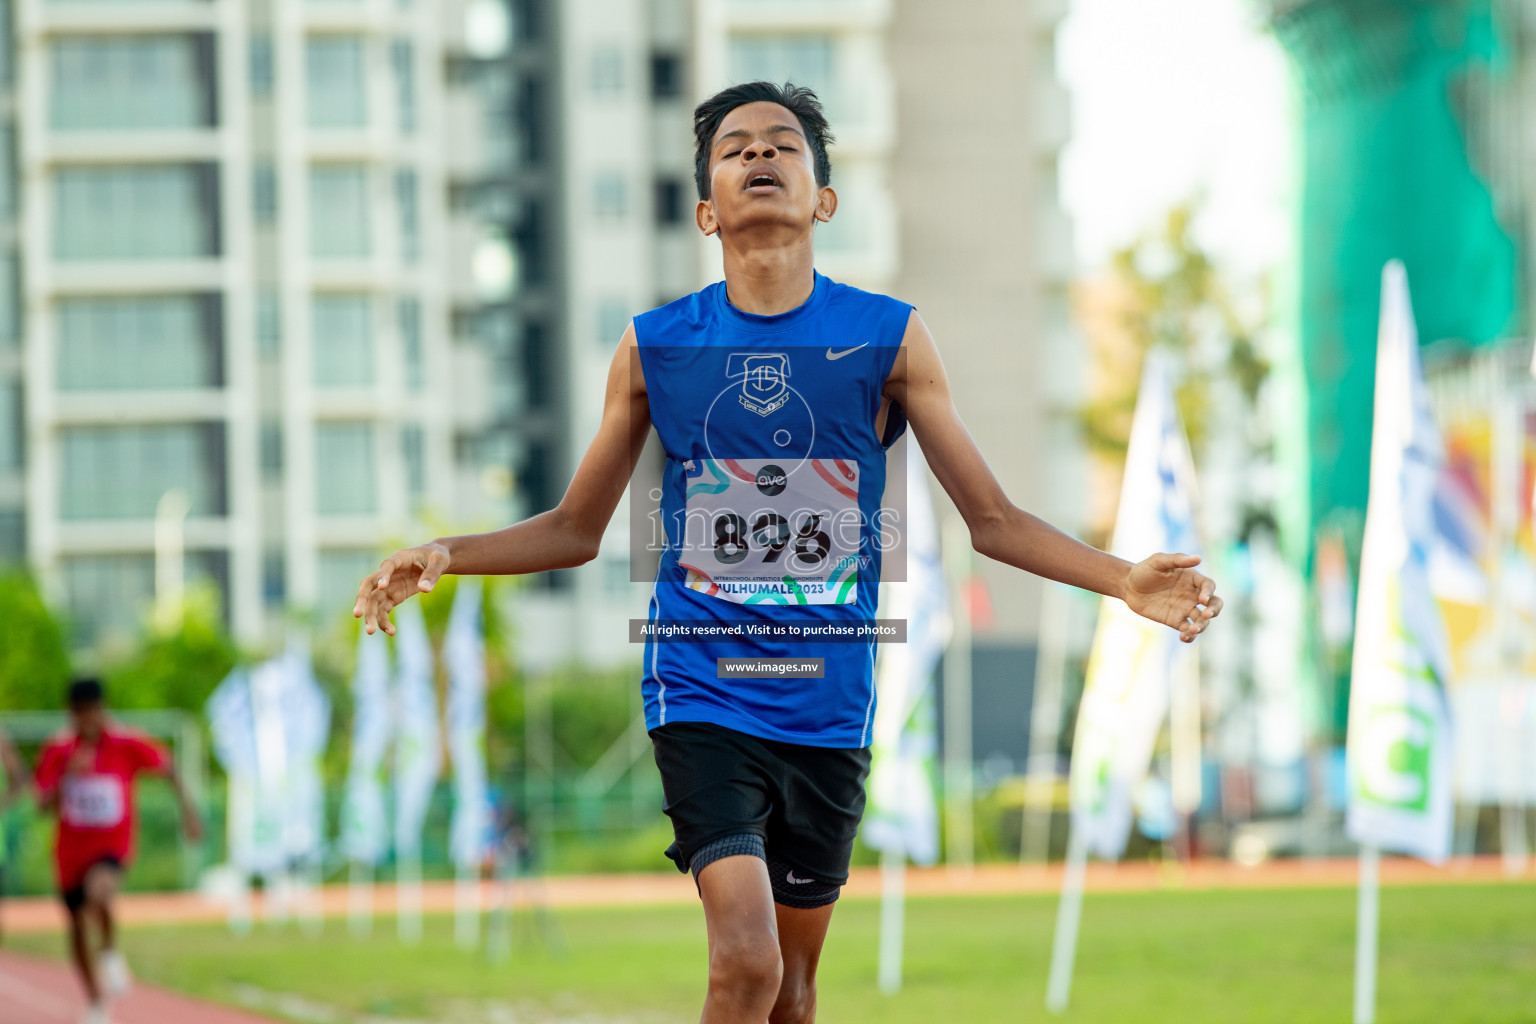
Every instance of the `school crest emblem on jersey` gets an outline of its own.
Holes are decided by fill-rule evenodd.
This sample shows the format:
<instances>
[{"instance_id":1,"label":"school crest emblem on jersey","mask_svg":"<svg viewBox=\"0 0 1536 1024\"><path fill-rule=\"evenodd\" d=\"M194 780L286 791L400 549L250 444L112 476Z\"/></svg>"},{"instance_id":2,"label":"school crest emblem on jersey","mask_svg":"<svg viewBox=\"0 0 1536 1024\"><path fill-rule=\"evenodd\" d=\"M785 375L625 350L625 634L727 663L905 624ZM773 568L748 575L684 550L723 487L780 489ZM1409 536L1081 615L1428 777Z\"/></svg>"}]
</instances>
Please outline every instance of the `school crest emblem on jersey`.
<instances>
[{"instance_id":1,"label":"school crest emblem on jersey","mask_svg":"<svg viewBox=\"0 0 1536 1024\"><path fill-rule=\"evenodd\" d=\"M742 390L737 399L746 409L765 417L782 407L789 399L790 392L787 382L789 374L788 356L782 353L732 355L728 371L733 378L739 374L742 379Z\"/></svg>"}]
</instances>

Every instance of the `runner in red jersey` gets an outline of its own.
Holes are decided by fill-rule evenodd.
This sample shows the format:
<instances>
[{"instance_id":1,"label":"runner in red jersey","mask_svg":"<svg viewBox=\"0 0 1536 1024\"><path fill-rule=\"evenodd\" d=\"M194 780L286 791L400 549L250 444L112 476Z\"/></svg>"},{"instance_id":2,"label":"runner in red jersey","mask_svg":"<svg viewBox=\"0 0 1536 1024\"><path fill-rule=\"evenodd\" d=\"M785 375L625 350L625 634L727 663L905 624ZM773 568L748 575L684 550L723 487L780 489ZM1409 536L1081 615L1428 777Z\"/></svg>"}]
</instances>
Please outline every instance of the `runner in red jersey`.
<instances>
[{"instance_id":1,"label":"runner in red jersey","mask_svg":"<svg viewBox=\"0 0 1536 1024\"><path fill-rule=\"evenodd\" d=\"M40 807L57 811L59 820L55 856L59 892L70 916L70 949L90 1001L85 1024L106 1024L105 997L123 993L131 984L126 964L116 948L112 905L123 870L131 858L134 845L134 779L141 771L164 775L174 786L188 837L194 841L201 838L201 824L183 786L173 772L169 755L161 746L107 721L102 685L95 679L74 682L68 693L71 728L48 743L40 753L35 779ZM87 926L93 920L100 932L100 954L93 956Z\"/></svg>"}]
</instances>

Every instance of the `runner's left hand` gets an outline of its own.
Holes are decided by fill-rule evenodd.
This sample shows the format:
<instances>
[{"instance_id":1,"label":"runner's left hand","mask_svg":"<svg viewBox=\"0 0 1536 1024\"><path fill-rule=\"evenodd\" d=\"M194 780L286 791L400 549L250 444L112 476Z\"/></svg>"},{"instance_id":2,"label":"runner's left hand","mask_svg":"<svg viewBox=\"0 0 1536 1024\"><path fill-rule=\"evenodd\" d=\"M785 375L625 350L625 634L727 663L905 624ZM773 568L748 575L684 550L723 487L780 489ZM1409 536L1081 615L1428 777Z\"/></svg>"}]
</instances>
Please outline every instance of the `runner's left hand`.
<instances>
[{"instance_id":1,"label":"runner's left hand","mask_svg":"<svg viewBox=\"0 0 1536 1024\"><path fill-rule=\"evenodd\" d=\"M1126 604L1138 614L1178 630L1182 642L1191 643L1220 612L1224 602L1215 595L1215 582L1193 569L1202 560L1196 555L1158 553L1132 566L1127 574L1123 596Z\"/></svg>"}]
</instances>

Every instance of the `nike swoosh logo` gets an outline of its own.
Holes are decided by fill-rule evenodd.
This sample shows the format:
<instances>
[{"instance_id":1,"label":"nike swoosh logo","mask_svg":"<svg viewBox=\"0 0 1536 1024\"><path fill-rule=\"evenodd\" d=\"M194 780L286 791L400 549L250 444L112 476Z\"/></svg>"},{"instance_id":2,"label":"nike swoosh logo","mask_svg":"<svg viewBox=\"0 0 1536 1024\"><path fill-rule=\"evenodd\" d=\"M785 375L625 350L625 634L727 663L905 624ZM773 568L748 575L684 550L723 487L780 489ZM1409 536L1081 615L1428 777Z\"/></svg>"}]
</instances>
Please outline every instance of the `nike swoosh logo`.
<instances>
[{"instance_id":1,"label":"nike swoosh logo","mask_svg":"<svg viewBox=\"0 0 1536 1024\"><path fill-rule=\"evenodd\" d=\"M865 343L843 351L834 353L832 349L828 349L825 354L828 360L837 360L867 346L870 343Z\"/></svg>"},{"instance_id":2,"label":"nike swoosh logo","mask_svg":"<svg viewBox=\"0 0 1536 1024\"><path fill-rule=\"evenodd\" d=\"M797 878L791 869L786 876L786 881L791 884L808 884L814 881L814 879L804 878Z\"/></svg>"}]
</instances>

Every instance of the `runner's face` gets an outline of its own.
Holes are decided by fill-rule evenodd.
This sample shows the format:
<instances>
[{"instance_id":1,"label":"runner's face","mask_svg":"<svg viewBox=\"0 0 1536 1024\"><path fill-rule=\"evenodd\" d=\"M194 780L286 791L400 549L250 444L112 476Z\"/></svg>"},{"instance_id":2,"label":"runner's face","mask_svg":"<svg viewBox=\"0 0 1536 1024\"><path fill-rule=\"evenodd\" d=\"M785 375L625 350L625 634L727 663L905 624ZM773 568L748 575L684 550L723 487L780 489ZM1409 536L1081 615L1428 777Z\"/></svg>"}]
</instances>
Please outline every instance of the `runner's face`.
<instances>
[{"instance_id":1,"label":"runner's face","mask_svg":"<svg viewBox=\"0 0 1536 1024\"><path fill-rule=\"evenodd\" d=\"M818 187L815 180L814 159L797 117L783 105L756 101L737 108L726 115L717 131L710 155L710 199L699 204L699 225L706 234L729 232L755 226L782 225L808 230L815 220L829 220L835 207L835 195L830 187Z\"/></svg>"},{"instance_id":2,"label":"runner's face","mask_svg":"<svg viewBox=\"0 0 1536 1024\"><path fill-rule=\"evenodd\" d=\"M99 738L103 730L105 718L104 704L98 702L76 705L70 707L70 714L76 733L83 738L92 741Z\"/></svg>"}]
</instances>

